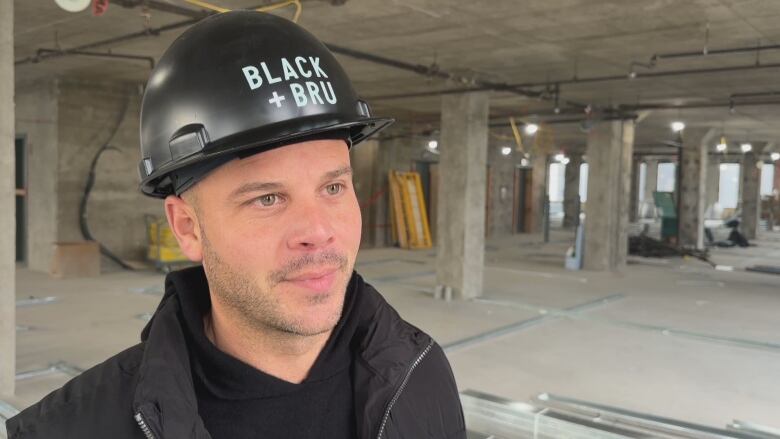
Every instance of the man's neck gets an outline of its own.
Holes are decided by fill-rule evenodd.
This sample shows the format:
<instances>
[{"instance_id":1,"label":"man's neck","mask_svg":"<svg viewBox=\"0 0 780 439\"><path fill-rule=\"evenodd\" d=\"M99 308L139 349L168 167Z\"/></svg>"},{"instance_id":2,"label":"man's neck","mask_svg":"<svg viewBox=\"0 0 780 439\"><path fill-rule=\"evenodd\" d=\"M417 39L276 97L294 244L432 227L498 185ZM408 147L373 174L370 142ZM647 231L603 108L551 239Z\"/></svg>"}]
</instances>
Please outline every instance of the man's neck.
<instances>
[{"instance_id":1,"label":"man's neck","mask_svg":"<svg viewBox=\"0 0 780 439\"><path fill-rule=\"evenodd\" d=\"M285 381L297 384L302 382L308 375L313 365L326 343L332 331L314 336L302 336L283 332L269 328L262 330L243 325L213 307L211 312L204 316L204 326L207 338L220 350L268 374Z\"/></svg>"}]
</instances>

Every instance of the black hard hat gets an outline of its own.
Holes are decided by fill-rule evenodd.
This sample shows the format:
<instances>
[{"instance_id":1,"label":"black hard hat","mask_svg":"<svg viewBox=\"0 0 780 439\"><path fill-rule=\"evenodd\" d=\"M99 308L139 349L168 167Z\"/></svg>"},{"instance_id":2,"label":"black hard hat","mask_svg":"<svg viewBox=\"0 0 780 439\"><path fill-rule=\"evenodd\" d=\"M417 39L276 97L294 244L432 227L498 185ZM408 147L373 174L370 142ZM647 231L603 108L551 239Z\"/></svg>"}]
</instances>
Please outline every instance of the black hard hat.
<instances>
[{"instance_id":1,"label":"black hard hat","mask_svg":"<svg viewBox=\"0 0 780 439\"><path fill-rule=\"evenodd\" d=\"M358 98L345 72L324 44L297 24L270 14L244 10L219 14L205 19L184 32L166 51L149 78L142 102L140 126L141 144L141 190L147 195L161 198L174 193L179 194L192 185L199 176L230 160L303 140L320 137L341 137L353 145L391 124L393 119L371 117L369 106Z\"/></svg>"}]
</instances>

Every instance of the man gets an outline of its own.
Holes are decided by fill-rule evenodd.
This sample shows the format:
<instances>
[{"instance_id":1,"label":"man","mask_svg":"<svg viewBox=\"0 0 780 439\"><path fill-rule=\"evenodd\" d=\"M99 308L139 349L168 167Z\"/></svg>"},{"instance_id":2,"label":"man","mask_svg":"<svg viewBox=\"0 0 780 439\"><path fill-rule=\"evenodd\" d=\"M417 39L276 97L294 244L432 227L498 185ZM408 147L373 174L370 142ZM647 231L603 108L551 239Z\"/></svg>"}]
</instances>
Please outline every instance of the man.
<instances>
[{"instance_id":1,"label":"man","mask_svg":"<svg viewBox=\"0 0 780 439\"><path fill-rule=\"evenodd\" d=\"M165 53L148 82L141 109L141 191L164 200L168 221L185 255L203 266L170 273L162 302L142 334L142 342L82 374L8 422L10 438L230 438L465 438L464 421L452 372L441 348L427 335L404 321L353 269L360 241L361 217L351 178L349 148L393 121L371 117L367 104L358 100L345 73L324 45L298 26L276 16L238 10L208 18L185 32Z\"/></svg>"}]
</instances>

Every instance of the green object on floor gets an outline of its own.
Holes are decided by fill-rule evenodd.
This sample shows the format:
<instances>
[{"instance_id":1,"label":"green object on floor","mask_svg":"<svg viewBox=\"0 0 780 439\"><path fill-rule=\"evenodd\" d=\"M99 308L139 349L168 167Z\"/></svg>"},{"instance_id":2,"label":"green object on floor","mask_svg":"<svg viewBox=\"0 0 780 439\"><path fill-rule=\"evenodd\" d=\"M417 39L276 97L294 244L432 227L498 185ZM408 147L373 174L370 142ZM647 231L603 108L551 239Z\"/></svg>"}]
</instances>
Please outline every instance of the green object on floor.
<instances>
[{"instance_id":1,"label":"green object on floor","mask_svg":"<svg viewBox=\"0 0 780 439\"><path fill-rule=\"evenodd\" d=\"M656 191L653 192L655 205L662 221L661 228L661 239L678 236L678 222L676 205L673 192L662 192Z\"/></svg>"}]
</instances>

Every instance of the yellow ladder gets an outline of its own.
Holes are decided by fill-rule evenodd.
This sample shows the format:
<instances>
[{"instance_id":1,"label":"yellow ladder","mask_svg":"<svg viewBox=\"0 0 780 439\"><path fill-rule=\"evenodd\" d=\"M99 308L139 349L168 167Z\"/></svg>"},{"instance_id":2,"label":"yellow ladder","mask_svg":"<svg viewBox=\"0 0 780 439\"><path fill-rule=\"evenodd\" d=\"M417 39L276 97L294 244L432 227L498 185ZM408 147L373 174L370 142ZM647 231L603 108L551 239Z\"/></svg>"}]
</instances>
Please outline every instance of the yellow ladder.
<instances>
[{"instance_id":1,"label":"yellow ladder","mask_svg":"<svg viewBox=\"0 0 780 439\"><path fill-rule=\"evenodd\" d=\"M392 210L391 219L393 223L394 236L398 241L401 248L416 249L426 249L432 247L432 242L420 175L415 172L406 172L390 171L389 177L390 183L391 206Z\"/></svg>"}]
</instances>

